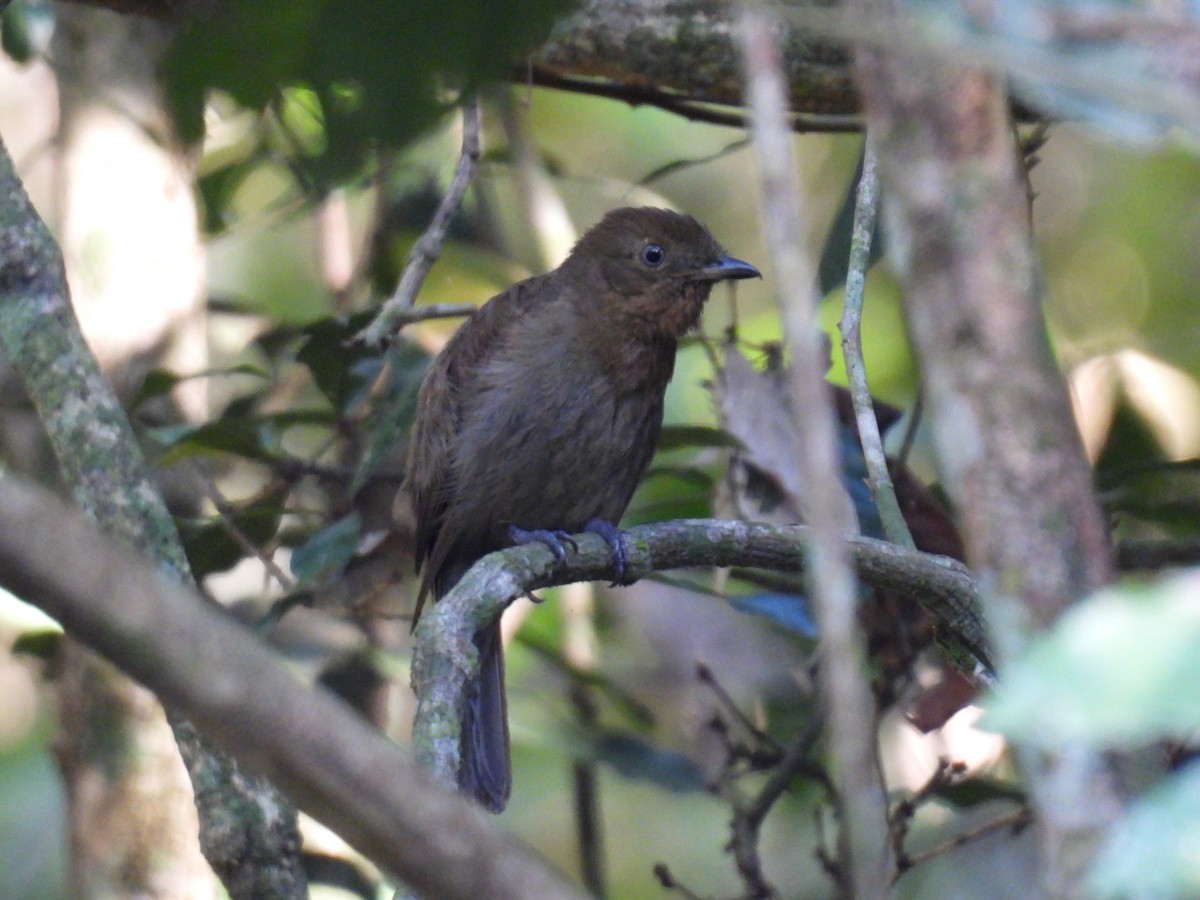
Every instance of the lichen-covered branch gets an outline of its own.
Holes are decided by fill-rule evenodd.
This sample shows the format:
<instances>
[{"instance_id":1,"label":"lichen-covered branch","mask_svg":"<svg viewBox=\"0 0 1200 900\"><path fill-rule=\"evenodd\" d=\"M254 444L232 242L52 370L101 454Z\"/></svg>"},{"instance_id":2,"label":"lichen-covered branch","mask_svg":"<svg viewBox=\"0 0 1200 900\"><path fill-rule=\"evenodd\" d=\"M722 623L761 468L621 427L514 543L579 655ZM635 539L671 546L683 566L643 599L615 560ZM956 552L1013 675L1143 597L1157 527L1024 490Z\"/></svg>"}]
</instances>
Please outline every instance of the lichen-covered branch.
<instances>
[{"instance_id":1,"label":"lichen-covered branch","mask_svg":"<svg viewBox=\"0 0 1200 900\"><path fill-rule=\"evenodd\" d=\"M479 561L444 599L424 612L418 628L412 668L412 683L419 699L413 738L416 755L447 787L457 785L461 712L467 686L478 666L472 635L497 617L513 599L540 588L583 580L611 580L614 576L611 551L601 537L588 534L575 536L579 552L570 554L566 564L557 564L549 549L537 543L493 553ZM778 526L734 520L683 520L636 527L625 533L628 553L627 577L637 579L660 570L696 566L745 566L797 573L805 571L809 531L805 526ZM976 591L971 574L958 561L904 549L890 543L859 537L846 540L858 576L871 587L883 587L941 609L948 628L964 627L978 635L980 626L972 610Z\"/></svg>"},{"instance_id":2,"label":"lichen-covered branch","mask_svg":"<svg viewBox=\"0 0 1200 900\"><path fill-rule=\"evenodd\" d=\"M4 146L0 143L0 341L41 418L65 481L79 506L109 533L128 543L180 584L190 580L188 565L171 517L150 479L149 471L127 418L83 338L69 300L61 255L48 229L32 207ZM193 784L200 820L202 850L232 896L305 896L305 883L299 860L299 841L291 805L265 781L239 773L232 762L206 748L189 723L167 713ZM59 538L51 539L53 547L73 546Z\"/></svg>"},{"instance_id":3,"label":"lichen-covered branch","mask_svg":"<svg viewBox=\"0 0 1200 900\"><path fill-rule=\"evenodd\" d=\"M680 101L695 101L741 107L744 89L733 7L714 0L585 0L576 13L560 22L549 40L531 57L532 79L536 82L540 76L591 78L615 87L625 86L633 95L646 86ZM778 35L785 64L790 109L797 113L846 117L857 112L856 94L845 45L805 30L794 15L780 20ZM826 8L830 4L807 0L789 5L789 11ZM636 102L654 102L652 96Z\"/></svg>"},{"instance_id":4,"label":"lichen-covered branch","mask_svg":"<svg viewBox=\"0 0 1200 900\"><path fill-rule=\"evenodd\" d=\"M903 287L909 331L921 369L943 482L954 502L972 570L978 573L986 616L1000 668L1070 605L1112 578L1111 548L1063 380L1047 339L1022 179L1009 125L1007 101L1001 81L988 72L905 51L863 47L856 54L870 133L878 148L890 249ZM1065 747L1057 754L1019 754L1037 811L1046 895L1079 896L1087 864L1121 807L1101 756ZM856 0L857 16L885 23L894 12L884 0Z\"/></svg>"},{"instance_id":5,"label":"lichen-covered branch","mask_svg":"<svg viewBox=\"0 0 1200 900\"><path fill-rule=\"evenodd\" d=\"M11 476L0 477L0 584L43 609L74 636L148 687L244 765L271 778L306 810L380 865L426 895L451 898L582 898L566 879L466 799L438 788L412 758L330 693L303 685L282 660L230 617L113 540L49 493ZM281 886L265 884L239 895L273 899L290 895ZM272 866L260 847L249 844L246 868ZM231 829L250 827L240 819L227 822Z\"/></svg>"}]
</instances>

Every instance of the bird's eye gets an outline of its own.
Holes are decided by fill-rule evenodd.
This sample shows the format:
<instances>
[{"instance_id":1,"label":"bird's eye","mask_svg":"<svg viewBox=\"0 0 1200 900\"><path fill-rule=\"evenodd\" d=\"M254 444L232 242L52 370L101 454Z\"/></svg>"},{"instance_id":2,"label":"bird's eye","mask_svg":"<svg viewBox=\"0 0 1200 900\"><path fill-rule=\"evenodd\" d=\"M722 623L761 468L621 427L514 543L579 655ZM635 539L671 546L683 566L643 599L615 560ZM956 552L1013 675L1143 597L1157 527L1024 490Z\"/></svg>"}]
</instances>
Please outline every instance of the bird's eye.
<instances>
[{"instance_id":1,"label":"bird's eye","mask_svg":"<svg viewBox=\"0 0 1200 900\"><path fill-rule=\"evenodd\" d=\"M665 252L660 245L651 243L645 246L641 252L641 258L644 263L651 267L657 267L662 264L665 258Z\"/></svg>"}]
</instances>

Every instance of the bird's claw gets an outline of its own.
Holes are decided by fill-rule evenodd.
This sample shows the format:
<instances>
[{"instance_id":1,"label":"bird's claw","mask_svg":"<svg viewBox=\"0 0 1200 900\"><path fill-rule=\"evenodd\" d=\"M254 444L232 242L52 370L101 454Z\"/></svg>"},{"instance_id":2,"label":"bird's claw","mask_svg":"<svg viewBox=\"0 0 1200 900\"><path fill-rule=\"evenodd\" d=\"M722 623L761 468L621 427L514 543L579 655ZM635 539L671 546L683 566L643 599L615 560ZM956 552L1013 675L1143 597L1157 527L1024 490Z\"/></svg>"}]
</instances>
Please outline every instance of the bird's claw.
<instances>
[{"instance_id":1,"label":"bird's claw","mask_svg":"<svg viewBox=\"0 0 1200 900\"><path fill-rule=\"evenodd\" d=\"M564 531L540 529L527 530L514 526L509 526L508 531L509 536L515 545L524 545L532 543L540 543L549 548L558 563L565 564L567 560L564 544L570 546L574 552L578 553L578 546L570 534Z\"/></svg>"},{"instance_id":2,"label":"bird's claw","mask_svg":"<svg viewBox=\"0 0 1200 900\"><path fill-rule=\"evenodd\" d=\"M614 587L626 585L630 583L627 579L628 555L624 542L624 532L619 528L606 520L597 518L590 521L584 526L584 532L598 535L604 539L611 551L615 577L610 586Z\"/></svg>"}]
</instances>

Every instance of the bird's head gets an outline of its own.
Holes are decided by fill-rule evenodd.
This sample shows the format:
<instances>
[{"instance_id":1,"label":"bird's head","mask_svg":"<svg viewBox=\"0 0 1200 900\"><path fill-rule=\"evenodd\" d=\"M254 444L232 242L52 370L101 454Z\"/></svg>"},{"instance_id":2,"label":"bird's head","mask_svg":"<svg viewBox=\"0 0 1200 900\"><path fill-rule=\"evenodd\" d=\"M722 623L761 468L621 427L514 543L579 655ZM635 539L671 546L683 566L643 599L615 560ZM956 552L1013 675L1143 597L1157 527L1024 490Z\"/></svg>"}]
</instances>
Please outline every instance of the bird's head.
<instances>
[{"instance_id":1,"label":"bird's head","mask_svg":"<svg viewBox=\"0 0 1200 900\"><path fill-rule=\"evenodd\" d=\"M580 284L597 284L595 295L581 296L581 300L607 319L618 321L639 333L679 337L695 325L713 285L718 281L761 277L753 265L727 255L705 227L694 218L667 210L654 208L622 208L609 213L580 239L562 268L565 275Z\"/></svg>"}]
</instances>

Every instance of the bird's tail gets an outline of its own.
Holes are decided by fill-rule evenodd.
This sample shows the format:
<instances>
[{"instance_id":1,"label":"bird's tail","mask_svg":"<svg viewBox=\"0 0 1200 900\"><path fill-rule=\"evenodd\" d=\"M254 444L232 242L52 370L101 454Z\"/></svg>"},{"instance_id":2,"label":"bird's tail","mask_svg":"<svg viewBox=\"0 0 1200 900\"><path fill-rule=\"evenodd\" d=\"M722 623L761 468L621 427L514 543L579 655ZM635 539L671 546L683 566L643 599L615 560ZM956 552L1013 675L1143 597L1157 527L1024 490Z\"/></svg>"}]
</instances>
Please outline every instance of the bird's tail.
<instances>
[{"instance_id":1,"label":"bird's tail","mask_svg":"<svg viewBox=\"0 0 1200 900\"><path fill-rule=\"evenodd\" d=\"M480 658L478 679L468 695L462 730L461 759L459 774L459 787L492 812L500 813L504 808L511 791L510 747L504 675L503 647L498 621L476 634L474 639Z\"/></svg>"}]
</instances>

